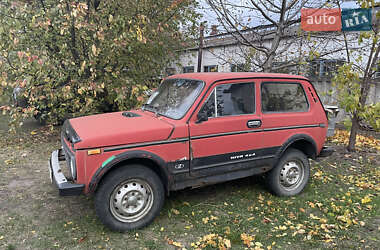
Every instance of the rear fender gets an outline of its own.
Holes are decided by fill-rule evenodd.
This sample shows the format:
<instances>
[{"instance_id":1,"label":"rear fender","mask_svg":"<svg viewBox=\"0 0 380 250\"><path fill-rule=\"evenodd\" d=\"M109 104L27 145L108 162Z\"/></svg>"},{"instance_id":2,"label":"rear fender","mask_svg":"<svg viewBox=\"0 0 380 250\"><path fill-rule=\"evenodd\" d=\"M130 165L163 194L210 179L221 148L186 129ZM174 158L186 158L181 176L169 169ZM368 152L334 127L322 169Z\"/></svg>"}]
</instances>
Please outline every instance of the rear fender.
<instances>
[{"instance_id":1,"label":"rear fender","mask_svg":"<svg viewBox=\"0 0 380 250\"><path fill-rule=\"evenodd\" d=\"M281 147L276 154L276 157L278 160L289 147L293 147L303 152L307 157L312 159L316 159L317 153L317 145L313 138L308 135L304 134L296 134L289 138ZM303 142L307 145L303 147L301 146Z\"/></svg>"}]
</instances>

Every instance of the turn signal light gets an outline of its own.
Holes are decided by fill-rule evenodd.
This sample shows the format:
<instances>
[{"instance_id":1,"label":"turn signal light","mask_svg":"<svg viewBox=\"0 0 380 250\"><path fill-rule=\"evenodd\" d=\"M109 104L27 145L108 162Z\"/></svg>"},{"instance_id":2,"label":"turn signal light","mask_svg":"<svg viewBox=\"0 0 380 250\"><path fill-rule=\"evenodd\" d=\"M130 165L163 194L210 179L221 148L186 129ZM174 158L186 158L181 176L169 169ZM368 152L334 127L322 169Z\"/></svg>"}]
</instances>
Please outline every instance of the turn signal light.
<instances>
[{"instance_id":1,"label":"turn signal light","mask_svg":"<svg viewBox=\"0 0 380 250\"><path fill-rule=\"evenodd\" d=\"M101 152L101 151L99 148L97 149L88 150L88 155L93 155L102 153Z\"/></svg>"}]
</instances>

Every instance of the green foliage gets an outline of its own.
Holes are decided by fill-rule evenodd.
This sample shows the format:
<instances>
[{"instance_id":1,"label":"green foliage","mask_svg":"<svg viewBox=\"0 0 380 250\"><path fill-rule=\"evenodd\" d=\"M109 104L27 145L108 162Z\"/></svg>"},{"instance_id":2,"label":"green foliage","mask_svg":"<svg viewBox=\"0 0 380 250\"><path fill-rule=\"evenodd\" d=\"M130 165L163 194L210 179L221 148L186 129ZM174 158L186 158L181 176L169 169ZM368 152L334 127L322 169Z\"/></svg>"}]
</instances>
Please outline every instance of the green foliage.
<instances>
[{"instance_id":1,"label":"green foliage","mask_svg":"<svg viewBox=\"0 0 380 250\"><path fill-rule=\"evenodd\" d=\"M132 108L142 103L145 97L144 92L157 84L162 76L163 68L177 56L176 51L184 46L195 30L195 21L197 17L194 10L193 1L181 0L172 1L160 0L134 0L80 1L54 0L30 1L27 5L16 1L2 0L0 4L1 8L0 33L0 69L3 73L0 77L0 96L17 86L22 86L29 103L27 108L7 107L11 114L14 126L21 118L34 115L54 124L68 117Z\"/></svg>"},{"instance_id":2,"label":"green foliage","mask_svg":"<svg viewBox=\"0 0 380 250\"><path fill-rule=\"evenodd\" d=\"M355 71L352 63L348 64L345 64L339 68L337 73L333 79L333 83L338 91L338 95L337 98L340 104L345 110L347 112L352 114L358 109L360 108L359 102L360 88L359 80L360 80L359 76L359 72Z\"/></svg>"},{"instance_id":3,"label":"green foliage","mask_svg":"<svg viewBox=\"0 0 380 250\"><path fill-rule=\"evenodd\" d=\"M359 121L364 120L372 126L376 130L380 130L380 103L368 104L367 101L370 89L370 85L373 80L374 73L378 70L379 65L380 45L380 21L378 13L377 13L372 25L372 31L366 32L361 32L358 37L358 45L366 45L367 49L367 53L354 57L355 49L346 48L351 56L351 62L339 67L337 75L334 77L333 82L339 92L337 98L340 105L342 107L351 115L351 133L354 135L350 137L348 149L350 150L354 150L356 133L359 126ZM357 0L358 4L363 8L371 8L375 5L373 0Z\"/></svg>"},{"instance_id":4,"label":"green foliage","mask_svg":"<svg viewBox=\"0 0 380 250\"><path fill-rule=\"evenodd\" d=\"M344 125L346 129L347 129L351 130L352 124L352 123L351 119L347 118L345 118L343 122Z\"/></svg>"},{"instance_id":5,"label":"green foliage","mask_svg":"<svg viewBox=\"0 0 380 250\"><path fill-rule=\"evenodd\" d=\"M352 63L348 64L345 64L338 68L338 72L333 79L333 83L337 90L337 98L340 105L347 113L352 114L356 113L359 117L367 122L376 130L380 130L380 103L372 104L361 105L360 100L362 86L361 84L360 72L355 69ZM345 122L346 127L351 127L351 122Z\"/></svg>"},{"instance_id":6,"label":"green foliage","mask_svg":"<svg viewBox=\"0 0 380 250\"><path fill-rule=\"evenodd\" d=\"M380 130L380 102L378 102L375 104L367 105L365 112L362 113L362 117L367 121L368 121L373 128L378 131Z\"/></svg>"}]
</instances>

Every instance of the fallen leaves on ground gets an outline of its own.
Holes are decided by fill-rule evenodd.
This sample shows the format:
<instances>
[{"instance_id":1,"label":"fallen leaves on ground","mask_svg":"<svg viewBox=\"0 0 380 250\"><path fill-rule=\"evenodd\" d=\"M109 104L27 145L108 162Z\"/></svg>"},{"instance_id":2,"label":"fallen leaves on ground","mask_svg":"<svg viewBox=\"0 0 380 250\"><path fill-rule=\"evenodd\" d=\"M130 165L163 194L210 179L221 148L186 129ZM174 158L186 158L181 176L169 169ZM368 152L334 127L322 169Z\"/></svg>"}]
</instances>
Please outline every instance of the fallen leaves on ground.
<instances>
[{"instance_id":1,"label":"fallen leaves on ground","mask_svg":"<svg viewBox=\"0 0 380 250\"><path fill-rule=\"evenodd\" d=\"M183 247L181 243L179 242L174 241L168 238L167 239L167 243L170 245L172 245L176 247L181 248Z\"/></svg>"},{"instance_id":2,"label":"fallen leaves on ground","mask_svg":"<svg viewBox=\"0 0 380 250\"><path fill-rule=\"evenodd\" d=\"M202 249L207 247L211 247L220 249L222 250L231 248L231 241L228 239L222 237L217 234L208 234L199 239L197 242L193 243L191 243L191 247L192 247L195 249Z\"/></svg>"},{"instance_id":3,"label":"fallen leaves on ground","mask_svg":"<svg viewBox=\"0 0 380 250\"><path fill-rule=\"evenodd\" d=\"M179 215L181 213L176 209L172 208L171 211L173 213L176 215Z\"/></svg>"},{"instance_id":4,"label":"fallen leaves on ground","mask_svg":"<svg viewBox=\"0 0 380 250\"><path fill-rule=\"evenodd\" d=\"M4 161L6 165L13 165L14 163L15 162L11 159L6 160Z\"/></svg>"},{"instance_id":5,"label":"fallen leaves on ground","mask_svg":"<svg viewBox=\"0 0 380 250\"><path fill-rule=\"evenodd\" d=\"M242 242L243 240L244 245L248 246L246 247L251 247L253 244L254 239L255 241L255 236L253 235L245 234L247 233L243 233L240 235Z\"/></svg>"},{"instance_id":6,"label":"fallen leaves on ground","mask_svg":"<svg viewBox=\"0 0 380 250\"><path fill-rule=\"evenodd\" d=\"M371 136L366 136L358 134L356 138L356 146L359 148L364 148L364 147L377 149L375 150L380 151L380 140L375 138ZM345 130L336 129L335 132L334 136L332 138L332 142L338 143L341 144L348 145L350 133L349 131Z\"/></svg>"}]
</instances>

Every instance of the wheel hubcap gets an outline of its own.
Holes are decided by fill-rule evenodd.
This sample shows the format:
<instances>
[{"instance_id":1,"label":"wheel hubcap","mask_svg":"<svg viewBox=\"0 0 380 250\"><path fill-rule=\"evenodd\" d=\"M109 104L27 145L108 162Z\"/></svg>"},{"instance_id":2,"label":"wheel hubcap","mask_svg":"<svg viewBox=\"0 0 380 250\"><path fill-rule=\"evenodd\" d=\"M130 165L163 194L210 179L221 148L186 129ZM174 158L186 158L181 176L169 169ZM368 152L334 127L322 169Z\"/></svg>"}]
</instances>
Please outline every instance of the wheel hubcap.
<instances>
[{"instance_id":1,"label":"wheel hubcap","mask_svg":"<svg viewBox=\"0 0 380 250\"><path fill-rule=\"evenodd\" d=\"M280 182L283 187L288 190L292 190L297 188L302 182L304 175L304 169L303 164L297 161L290 161L283 165L283 166L280 172Z\"/></svg>"},{"instance_id":2,"label":"wheel hubcap","mask_svg":"<svg viewBox=\"0 0 380 250\"><path fill-rule=\"evenodd\" d=\"M143 180L139 179L132 179L122 183L115 188L111 195L110 200L110 208L111 212L116 219L122 222L134 222L142 218L149 212L152 207L153 203L153 194L151 186Z\"/></svg>"}]
</instances>

